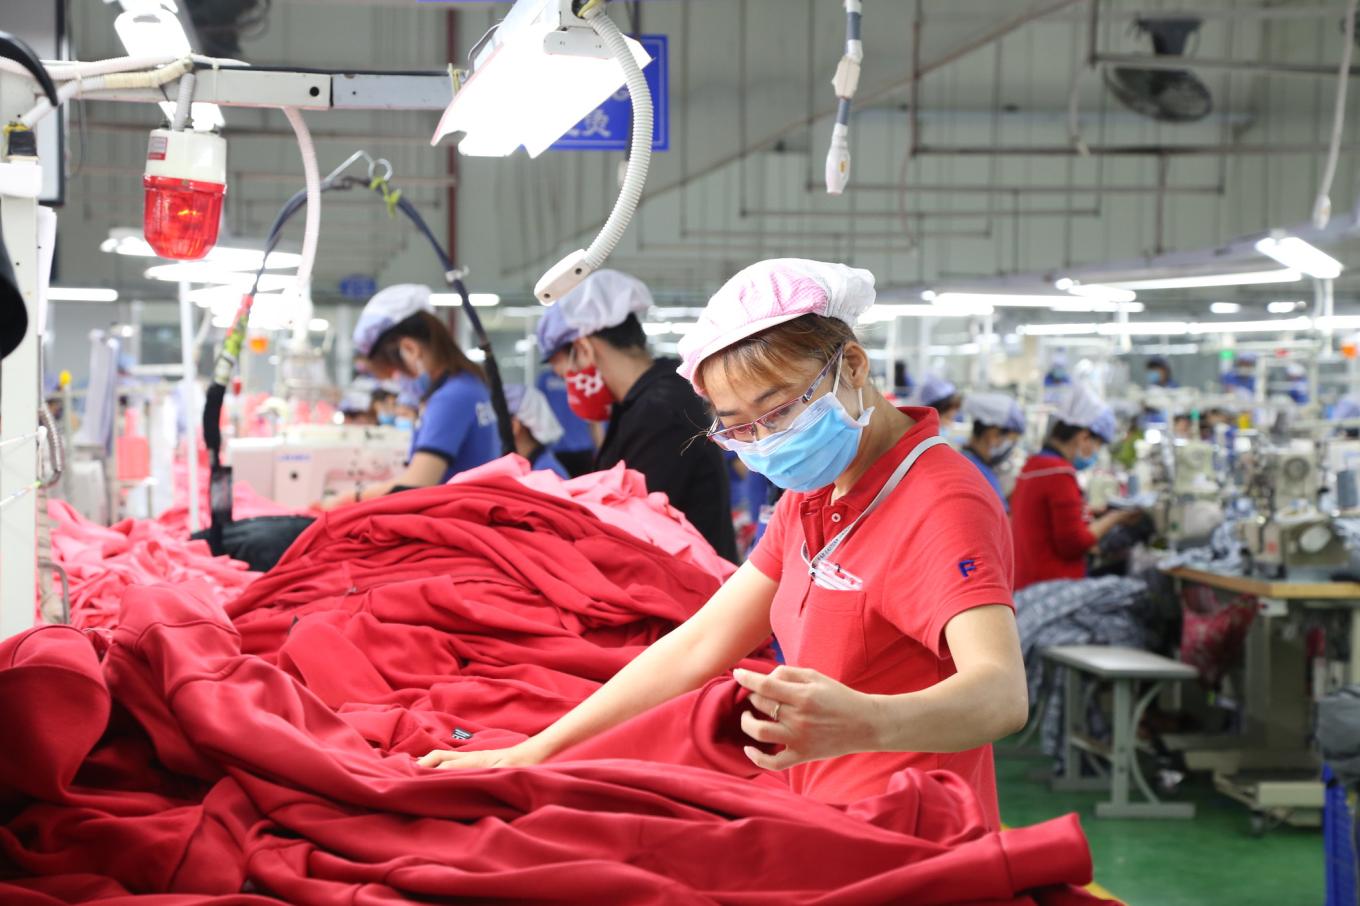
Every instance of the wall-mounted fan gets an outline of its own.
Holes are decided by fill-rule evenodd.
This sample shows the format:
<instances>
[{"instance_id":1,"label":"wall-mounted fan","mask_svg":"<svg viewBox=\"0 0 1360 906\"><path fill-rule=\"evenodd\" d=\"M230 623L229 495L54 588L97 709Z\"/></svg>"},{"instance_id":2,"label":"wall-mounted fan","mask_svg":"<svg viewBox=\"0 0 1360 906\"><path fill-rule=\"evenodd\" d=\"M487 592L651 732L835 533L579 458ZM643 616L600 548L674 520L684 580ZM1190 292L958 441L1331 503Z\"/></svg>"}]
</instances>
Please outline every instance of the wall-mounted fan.
<instances>
[{"instance_id":1,"label":"wall-mounted fan","mask_svg":"<svg viewBox=\"0 0 1360 906\"><path fill-rule=\"evenodd\" d=\"M1197 121L1207 116L1213 109L1212 95L1206 85L1189 71L1125 67L1113 67L1105 71L1105 83L1120 101L1134 111L1159 121L1182 123ZM1155 54L1160 56L1182 57L1189 37L1200 29L1201 20L1193 17L1149 18L1138 18L1136 25L1139 31L1150 36Z\"/></svg>"}]
</instances>

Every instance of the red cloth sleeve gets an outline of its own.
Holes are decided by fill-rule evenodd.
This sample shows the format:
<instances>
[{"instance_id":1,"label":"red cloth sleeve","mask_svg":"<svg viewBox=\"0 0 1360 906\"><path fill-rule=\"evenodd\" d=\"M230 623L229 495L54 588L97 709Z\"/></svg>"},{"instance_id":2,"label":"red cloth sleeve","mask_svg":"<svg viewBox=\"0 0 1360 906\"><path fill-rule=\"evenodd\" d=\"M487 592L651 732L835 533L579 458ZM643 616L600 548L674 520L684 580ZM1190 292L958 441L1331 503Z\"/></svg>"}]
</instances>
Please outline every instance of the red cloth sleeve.
<instances>
[{"instance_id":1,"label":"red cloth sleeve","mask_svg":"<svg viewBox=\"0 0 1360 906\"><path fill-rule=\"evenodd\" d=\"M1098 541L1088 527L1085 503L1075 478L1063 474L1049 480L1051 493L1046 496L1048 506L1049 532L1055 551L1063 557L1074 560L1083 558Z\"/></svg>"},{"instance_id":2,"label":"red cloth sleeve","mask_svg":"<svg viewBox=\"0 0 1360 906\"><path fill-rule=\"evenodd\" d=\"M939 657L948 656L943 633L949 621L958 614L976 607L999 604L1013 607L1014 555L1008 520L996 495L978 474L975 482L960 482L953 476L941 476L938 504L911 529L911 537L900 546L911 555L897 558L882 588L877 608L888 621Z\"/></svg>"}]
</instances>

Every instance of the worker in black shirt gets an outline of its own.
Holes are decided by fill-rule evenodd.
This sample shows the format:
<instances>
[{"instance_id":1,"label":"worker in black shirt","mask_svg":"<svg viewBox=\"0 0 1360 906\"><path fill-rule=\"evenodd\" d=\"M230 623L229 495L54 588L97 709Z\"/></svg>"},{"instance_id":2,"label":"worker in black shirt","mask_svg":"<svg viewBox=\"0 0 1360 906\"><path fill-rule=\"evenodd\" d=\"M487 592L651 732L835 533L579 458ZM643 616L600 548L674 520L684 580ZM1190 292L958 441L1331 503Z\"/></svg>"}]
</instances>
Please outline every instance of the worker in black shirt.
<instances>
[{"instance_id":1,"label":"worker in black shirt","mask_svg":"<svg viewBox=\"0 0 1360 906\"><path fill-rule=\"evenodd\" d=\"M595 272L548 310L537 328L538 345L546 363L567 382L568 402L573 412L587 421L609 423L595 462L596 470L608 469L621 462L644 475L649 492L663 492L722 556L735 562L737 555L731 512L729 480L721 450L701 436L710 420L706 407L688 383L676 373L678 360L652 357L638 316L652 306L651 292L640 280L617 271L603 270Z\"/></svg>"}]
</instances>

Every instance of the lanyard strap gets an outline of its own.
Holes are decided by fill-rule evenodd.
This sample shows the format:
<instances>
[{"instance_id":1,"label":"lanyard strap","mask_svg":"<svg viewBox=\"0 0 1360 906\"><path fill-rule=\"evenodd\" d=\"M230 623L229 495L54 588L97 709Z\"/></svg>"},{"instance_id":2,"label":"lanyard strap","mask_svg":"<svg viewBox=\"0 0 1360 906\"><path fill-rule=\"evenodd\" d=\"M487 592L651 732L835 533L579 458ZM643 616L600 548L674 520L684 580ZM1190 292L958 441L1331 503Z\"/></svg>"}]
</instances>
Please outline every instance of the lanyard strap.
<instances>
[{"instance_id":1,"label":"lanyard strap","mask_svg":"<svg viewBox=\"0 0 1360 906\"><path fill-rule=\"evenodd\" d=\"M815 573L820 564L836 551L857 526L865 518L890 494L895 490L922 454L933 447L949 444L945 438L937 435L919 443L895 470L883 487L859 516L847 527L828 542L815 556L810 558L806 541L802 547L802 556L811 573Z\"/></svg>"}]
</instances>

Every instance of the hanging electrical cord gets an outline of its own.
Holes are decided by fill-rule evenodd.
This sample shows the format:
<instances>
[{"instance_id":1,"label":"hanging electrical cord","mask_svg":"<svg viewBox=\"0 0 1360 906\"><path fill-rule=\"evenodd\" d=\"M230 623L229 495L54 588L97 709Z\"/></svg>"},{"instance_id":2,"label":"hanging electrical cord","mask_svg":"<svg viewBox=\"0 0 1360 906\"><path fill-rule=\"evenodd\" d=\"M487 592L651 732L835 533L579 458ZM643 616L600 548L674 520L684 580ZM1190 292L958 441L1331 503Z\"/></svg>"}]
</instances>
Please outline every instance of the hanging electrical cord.
<instances>
[{"instance_id":1,"label":"hanging electrical cord","mask_svg":"<svg viewBox=\"0 0 1360 906\"><path fill-rule=\"evenodd\" d=\"M231 518L231 469L221 464L221 442L220 419L227 385L240 355L249 321L250 311L271 254L277 247L287 223L303 207L312 208L305 188L290 198L279 211L268 233L261 262L219 352L212 385L208 388L203 417L204 442L209 452L212 471L210 546L216 551L221 550L221 533ZM369 179L339 176L352 162L368 155L358 152L318 184L317 192L363 189L371 191L394 211L400 211L428 241L443 269L447 285L459 296L478 345L482 351L492 405L497 416L498 432L504 453L515 451L511 419L505 397L504 386L491 342L462 279L464 272L455 266L427 223L412 203L387 183L392 171L388 164L386 176L376 177L376 164L386 161L371 161Z\"/></svg>"},{"instance_id":2,"label":"hanging electrical cord","mask_svg":"<svg viewBox=\"0 0 1360 906\"><path fill-rule=\"evenodd\" d=\"M650 89L624 36L606 12L604 0L588 0L579 13L580 17L588 22L622 68L633 106L632 134L626 172L618 198L599 234L587 249L578 250L565 257L540 278L534 289L536 298L545 305L553 304L591 273L601 267L620 242L639 204L650 164L654 126L654 112Z\"/></svg>"},{"instance_id":3,"label":"hanging electrical cord","mask_svg":"<svg viewBox=\"0 0 1360 906\"><path fill-rule=\"evenodd\" d=\"M862 29L862 0L845 0L846 22L845 52L837 67L832 83L839 103L825 164L825 184L828 195L840 196L848 183L851 160L849 145L849 121L853 98L857 91L863 58Z\"/></svg>"},{"instance_id":4,"label":"hanging electrical cord","mask_svg":"<svg viewBox=\"0 0 1360 906\"><path fill-rule=\"evenodd\" d=\"M1333 122L1329 151L1319 189L1312 212L1312 222L1316 228L1321 229L1328 225L1331 215L1330 191L1337 168L1344 127L1347 90L1355 41L1355 28L1357 8L1357 0L1348 0L1344 23L1343 48L1339 70Z\"/></svg>"}]
</instances>

